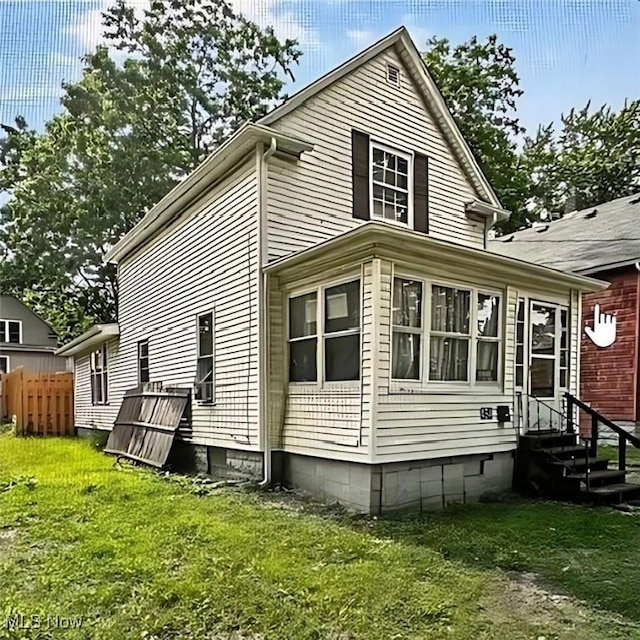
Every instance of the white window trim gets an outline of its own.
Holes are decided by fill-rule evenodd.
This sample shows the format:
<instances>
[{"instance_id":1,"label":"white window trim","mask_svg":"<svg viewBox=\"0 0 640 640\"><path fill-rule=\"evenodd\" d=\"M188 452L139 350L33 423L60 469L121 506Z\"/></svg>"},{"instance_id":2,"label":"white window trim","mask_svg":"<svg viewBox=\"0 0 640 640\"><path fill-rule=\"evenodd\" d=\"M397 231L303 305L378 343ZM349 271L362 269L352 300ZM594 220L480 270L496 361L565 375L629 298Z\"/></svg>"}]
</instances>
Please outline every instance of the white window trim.
<instances>
[{"instance_id":1,"label":"white window trim","mask_svg":"<svg viewBox=\"0 0 640 640\"><path fill-rule=\"evenodd\" d=\"M201 357L212 359L212 400L196 400L197 404L203 406L214 406L216 403L216 339L215 320L216 316L214 307L197 313L195 322L196 324L195 330L196 336L196 369L195 384L198 384L197 376L199 362ZM200 356L200 317L211 314L212 342L212 355Z\"/></svg>"},{"instance_id":2,"label":"white window trim","mask_svg":"<svg viewBox=\"0 0 640 640\"><path fill-rule=\"evenodd\" d=\"M446 393L450 392L461 393L480 393L493 394L504 391L505 327L505 292L497 289L480 287L461 282L433 280L404 271L393 271L391 282L391 307L393 303L393 285L395 278L419 281L423 283L423 316L421 341L424 345L421 355L420 380L396 379L392 378L392 352L389 361L389 388L391 393ZM500 306L498 328L498 337L493 339L499 344L497 381L476 381L477 345L479 341L477 323L477 302L478 294L498 296ZM431 331L431 302L433 285L471 292L470 307L470 334L459 334ZM430 345L431 335L457 336L469 339L468 377L467 381L442 381L429 379ZM393 320L391 312L389 323L389 345L393 349Z\"/></svg>"},{"instance_id":3,"label":"white window trim","mask_svg":"<svg viewBox=\"0 0 640 640\"><path fill-rule=\"evenodd\" d=\"M414 212L413 193L414 195L413 174L414 156L413 152L400 149L393 146L372 138L369 144L369 200L370 220L377 221L398 226L402 228L414 229ZM407 201L408 205L407 218L407 222L405 223L380 217L374 215L374 206L373 189L374 183L389 189L394 189L401 192L406 190L373 180L373 152L374 148L382 150L407 160Z\"/></svg>"},{"instance_id":4,"label":"white window trim","mask_svg":"<svg viewBox=\"0 0 640 640\"><path fill-rule=\"evenodd\" d=\"M528 315L528 360L524 360L529 366L525 370L526 378L524 382L527 394L533 397L531 387L531 371L533 359L554 360L554 388L557 396L535 396L538 400L547 401L558 400L564 391L569 388L570 380L570 355L571 323L570 307L565 304L530 297L526 308ZM555 343L554 354L534 354L532 346L531 315L533 305L551 308L555 309ZM566 386L560 386L560 362L562 325L561 318L562 310L567 312L567 365Z\"/></svg>"},{"instance_id":5,"label":"white window trim","mask_svg":"<svg viewBox=\"0 0 640 640\"><path fill-rule=\"evenodd\" d=\"M391 337L390 343L391 357L389 362L390 368L390 381L397 383L420 383L425 373L425 363L423 355L426 345L425 341L426 311L426 294L425 281L420 278L408 277L404 275L395 273L392 278L391 295L391 307L390 311ZM421 327L406 327L393 324L393 316L394 284L396 278L411 281L419 282L422 289L421 306L420 311L421 323ZM397 332L417 335L420 337L421 350L419 364L419 372L418 379L398 378L393 378L393 334Z\"/></svg>"},{"instance_id":6,"label":"white window trim","mask_svg":"<svg viewBox=\"0 0 640 640\"><path fill-rule=\"evenodd\" d=\"M150 382L150 373L149 350L149 340L147 337L137 341L137 347L138 381L138 385L147 384L145 383ZM140 350L143 343L146 343L147 347L147 353L148 369L149 381L145 382L141 381L141 359Z\"/></svg>"},{"instance_id":7,"label":"white window trim","mask_svg":"<svg viewBox=\"0 0 640 640\"><path fill-rule=\"evenodd\" d=\"M23 325L22 320L14 319L0 319L0 323L4 324L4 330L5 336L8 340L3 344L23 344ZM9 322L13 323L17 323L19 326L19 343L13 343L9 342Z\"/></svg>"},{"instance_id":8,"label":"white window trim","mask_svg":"<svg viewBox=\"0 0 640 640\"><path fill-rule=\"evenodd\" d=\"M285 344L285 377L288 387L292 392L302 394L321 390L328 391L352 391L360 389L362 377L363 321L363 279L360 273L353 273L352 275L334 279L320 285L312 286L286 291L285 296ZM360 323L358 328L326 334L324 330L324 291L328 289L355 281L359 279ZM355 335L360 334L360 378L356 380L330 381L325 380L325 369L324 346L325 338L337 337L343 335ZM289 343L316 337L316 382L305 381L299 382L289 380L290 374L290 366ZM307 336L296 338L290 338L290 299L310 294L316 293L316 333Z\"/></svg>"},{"instance_id":9,"label":"white window trim","mask_svg":"<svg viewBox=\"0 0 640 640\"><path fill-rule=\"evenodd\" d=\"M10 360L10 356L2 354L1 356L0 354L0 358L4 358L6 361L6 369L5 373L9 373L11 370Z\"/></svg>"},{"instance_id":10,"label":"white window trim","mask_svg":"<svg viewBox=\"0 0 640 640\"><path fill-rule=\"evenodd\" d=\"M93 349L89 357L91 398L93 406L104 406L109 405L109 384L110 380L109 369L109 351L107 343L103 343L98 349ZM103 399L101 402L95 401L95 396L93 388L93 381L97 376L101 386ZM95 355L99 350L102 354L102 366L99 370L95 368ZM106 384L105 382L106 375Z\"/></svg>"}]
</instances>

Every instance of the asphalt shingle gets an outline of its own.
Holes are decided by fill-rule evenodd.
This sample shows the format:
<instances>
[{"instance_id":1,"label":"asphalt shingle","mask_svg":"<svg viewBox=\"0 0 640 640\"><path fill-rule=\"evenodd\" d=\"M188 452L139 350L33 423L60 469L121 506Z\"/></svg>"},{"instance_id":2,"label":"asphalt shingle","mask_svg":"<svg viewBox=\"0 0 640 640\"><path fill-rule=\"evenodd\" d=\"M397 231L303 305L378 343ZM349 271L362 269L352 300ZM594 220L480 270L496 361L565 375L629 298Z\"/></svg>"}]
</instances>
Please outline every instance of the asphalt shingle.
<instances>
[{"instance_id":1,"label":"asphalt shingle","mask_svg":"<svg viewBox=\"0 0 640 640\"><path fill-rule=\"evenodd\" d=\"M640 193L632 196L627 196L589 208L569 213L560 219L545 223L491 240L488 245L488 251L562 270L583 273L591 273L632 263L640 260Z\"/></svg>"}]
</instances>

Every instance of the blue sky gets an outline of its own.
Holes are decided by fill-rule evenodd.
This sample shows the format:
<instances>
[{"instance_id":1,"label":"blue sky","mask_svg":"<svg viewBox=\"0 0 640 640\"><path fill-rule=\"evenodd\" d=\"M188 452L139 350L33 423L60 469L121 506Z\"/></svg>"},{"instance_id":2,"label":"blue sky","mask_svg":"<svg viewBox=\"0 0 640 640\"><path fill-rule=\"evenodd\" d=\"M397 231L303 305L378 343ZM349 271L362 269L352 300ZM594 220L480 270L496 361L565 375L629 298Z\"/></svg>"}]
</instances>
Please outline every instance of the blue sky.
<instances>
[{"instance_id":1,"label":"blue sky","mask_svg":"<svg viewBox=\"0 0 640 640\"><path fill-rule=\"evenodd\" d=\"M626 98L640 98L640 0L246 0L231 0L235 7L261 24L273 24L281 37L298 37L305 54L295 74L297 81L286 88L290 94L402 24L406 25L419 48L431 34L446 37L456 43L477 35L482 38L496 32L501 41L514 48L524 93L519 106L520 119L529 130L553 120L573 106L582 107L590 98L596 106L607 102L618 109ZM25 115L32 125L39 127L59 109L60 84L64 80L75 80L80 74L80 56L100 41L100 12L108 0L0 0L0 122L8 122L17 114ZM143 7L145 0L129 0Z\"/></svg>"}]
</instances>

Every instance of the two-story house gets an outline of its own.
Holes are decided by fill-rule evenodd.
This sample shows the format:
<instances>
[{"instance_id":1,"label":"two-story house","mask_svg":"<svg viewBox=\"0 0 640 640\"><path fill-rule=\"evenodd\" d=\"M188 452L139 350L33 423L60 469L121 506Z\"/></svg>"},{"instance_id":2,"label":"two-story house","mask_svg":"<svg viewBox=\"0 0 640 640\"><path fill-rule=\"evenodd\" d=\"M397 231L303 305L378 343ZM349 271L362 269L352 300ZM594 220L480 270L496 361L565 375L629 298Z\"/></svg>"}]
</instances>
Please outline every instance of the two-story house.
<instances>
[{"instance_id":1,"label":"two-story house","mask_svg":"<svg viewBox=\"0 0 640 640\"><path fill-rule=\"evenodd\" d=\"M163 388L192 391L188 430L178 432L178 440L196 452L204 470L226 465L251 471L265 482L282 481L361 511L382 512L398 508L430 508L510 487L518 429L526 428L514 399L526 380L554 404L565 390L576 390L578 376L577 343L581 293L607 286L595 280L487 252L487 234L495 222L508 216L476 162L405 28L401 28L307 87L258 122L245 125L161 201L108 253L106 260L119 266L119 324L96 327L61 350L76 357L76 424L79 430L113 427L127 390L155 383ZM532 359L524 359L523 347L531 331L545 335ZM152 419L148 417L131 425L145 429Z\"/></svg>"},{"instance_id":2,"label":"two-story house","mask_svg":"<svg viewBox=\"0 0 640 640\"><path fill-rule=\"evenodd\" d=\"M12 295L0 294L0 373L7 373L19 367L33 373L50 373L67 371L68 366L67 359L55 355L57 340L56 334L50 326L21 301Z\"/></svg>"}]
</instances>

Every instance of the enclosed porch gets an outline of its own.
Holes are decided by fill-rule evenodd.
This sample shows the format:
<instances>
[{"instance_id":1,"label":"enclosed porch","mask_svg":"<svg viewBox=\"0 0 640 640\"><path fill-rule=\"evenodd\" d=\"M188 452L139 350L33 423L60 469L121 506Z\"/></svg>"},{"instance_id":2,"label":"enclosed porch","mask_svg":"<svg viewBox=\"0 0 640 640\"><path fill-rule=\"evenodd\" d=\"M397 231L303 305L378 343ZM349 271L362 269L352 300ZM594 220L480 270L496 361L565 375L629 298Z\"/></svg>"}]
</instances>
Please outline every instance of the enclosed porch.
<instances>
[{"instance_id":1,"label":"enclosed porch","mask_svg":"<svg viewBox=\"0 0 640 640\"><path fill-rule=\"evenodd\" d=\"M518 435L532 427L531 412L523 410L533 396L544 397L552 407L561 402L564 392L576 393L578 376L577 344L580 292L602 287L598 282L441 241L379 223L370 223L348 234L268 267L269 323L269 440L271 448L280 452L284 480L374 511L400 507L423 508L479 498L482 493L510 487Z\"/></svg>"}]
</instances>

